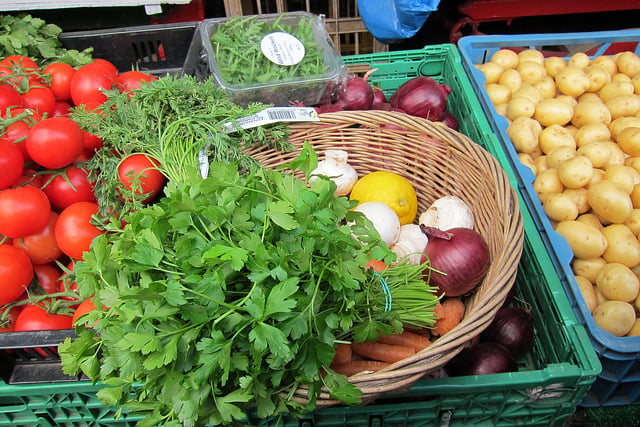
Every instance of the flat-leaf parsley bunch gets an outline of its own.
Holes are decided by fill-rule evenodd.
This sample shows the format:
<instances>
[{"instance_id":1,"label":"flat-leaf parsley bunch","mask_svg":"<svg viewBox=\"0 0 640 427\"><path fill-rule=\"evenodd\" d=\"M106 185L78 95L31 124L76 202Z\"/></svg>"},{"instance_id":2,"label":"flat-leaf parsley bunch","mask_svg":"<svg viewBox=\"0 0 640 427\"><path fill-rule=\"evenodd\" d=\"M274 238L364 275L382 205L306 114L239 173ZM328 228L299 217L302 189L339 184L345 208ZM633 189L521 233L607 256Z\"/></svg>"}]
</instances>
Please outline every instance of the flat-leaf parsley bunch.
<instances>
[{"instance_id":1,"label":"flat-leaf parsley bunch","mask_svg":"<svg viewBox=\"0 0 640 427\"><path fill-rule=\"evenodd\" d=\"M402 329L401 302L397 310L385 311L385 294L379 282L381 273L391 288L417 289L431 296L434 290L422 280L423 266L400 264L377 274L363 267L371 257L392 261L394 256L363 214L353 211L354 202L334 194L335 184L328 179L320 179L307 186L306 181L281 170L256 168L242 174L236 162L212 164L209 177L189 183L170 181L164 198L127 216L127 226L101 235L75 267L76 281L83 297L91 296L98 309L85 316L87 327L77 326L78 338L66 340L59 348L64 371L72 375L82 371L90 378L107 386L98 393L105 404L118 405L127 412L146 415L139 425L220 425L246 420L250 413L262 418L282 413L302 414L314 409L321 390L348 404L358 403L360 391L343 376L329 369L338 339L356 339L360 341ZM296 164L308 174L318 160L307 145ZM421 311L427 326L437 297L430 296ZM303 404L291 398L298 388L308 389L308 403Z\"/></svg>"}]
</instances>

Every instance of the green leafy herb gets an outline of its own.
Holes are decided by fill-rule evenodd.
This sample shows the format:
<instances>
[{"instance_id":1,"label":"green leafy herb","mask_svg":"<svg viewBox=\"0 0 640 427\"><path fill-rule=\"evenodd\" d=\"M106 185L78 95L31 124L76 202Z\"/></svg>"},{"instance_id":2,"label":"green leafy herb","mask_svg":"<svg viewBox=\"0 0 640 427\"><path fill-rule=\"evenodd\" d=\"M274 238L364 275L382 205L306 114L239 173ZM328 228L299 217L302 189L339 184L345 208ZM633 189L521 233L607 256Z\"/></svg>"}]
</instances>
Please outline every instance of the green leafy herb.
<instances>
[{"instance_id":1,"label":"green leafy herb","mask_svg":"<svg viewBox=\"0 0 640 427\"><path fill-rule=\"evenodd\" d=\"M89 63L92 59L91 55L92 49L88 49L81 52L73 49L64 48L58 37L63 30L58 26L27 14L17 15L0 15L0 57L6 57L12 55L19 55L28 56L42 66L55 61L68 63L73 66L79 66Z\"/></svg>"},{"instance_id":2,"label":"green leafy herb","mask_svg":"<svg viewBox=\"0 0 640 427\"><path fill-rule=\"evenodd\" d=\"M343 376L329 369L337 339L370 339L378 334L399 331L403 326L401 297L395 310L385 311L385 293L380 284L383 277L392 293L406 285L415 290L425 312L432 312L437 298L422 278L423 266L400 264L378 273L363 268L373 253L391 263L395 257L363 214L353 211L354 202L335 195L335 184L328 179L317 179L310 187L293 173L256 167L243 174L237 162L212 164L210 177L190 182L170 181L164 198L131 214L124 229L116 228L94 240L91 251L75 267L76 280L82 297L93 295L95 305L109 307L86 315L88 325L96 321L95 329L77 328L78 339L65 341L59 348L65 373L83 373L107 386L99 394L106 404L121 404L121 409L146 416L138 425L220 425L246 421L251 413L260 419L283 413L302 414L314 409L320 392L325 388L332 397L348 404L358 403L360 391ZM313 151L306 146L296 165L313 165ZM303 385L308 391L307 405L292 399L292 393ZM426 315L412 319L423 327L432 324L433 318Z\"/></svg>"}]
</instances>

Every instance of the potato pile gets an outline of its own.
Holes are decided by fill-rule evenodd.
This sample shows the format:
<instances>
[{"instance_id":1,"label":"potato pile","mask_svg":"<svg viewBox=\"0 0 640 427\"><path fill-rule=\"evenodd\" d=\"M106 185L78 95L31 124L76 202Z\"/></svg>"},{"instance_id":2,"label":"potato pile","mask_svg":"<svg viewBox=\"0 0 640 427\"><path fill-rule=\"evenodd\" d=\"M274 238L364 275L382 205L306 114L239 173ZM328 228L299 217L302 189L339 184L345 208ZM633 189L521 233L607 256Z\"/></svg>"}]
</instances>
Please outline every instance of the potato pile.
<instances>
[{"instance_id":1,"label":"potato pile","mask_svg":"<svg viewBox=\"0 0 640 427\"><path fill-rule=\"evenodd\" d=\"M527 49L518 51L502 49L492 55L489 62L476 66L486 77L485 88L498 113L506 117L509 123L507 131L521 162L532 170L535 176L533 186L555 230L566 238L574 254L571 266L583 296L598 326L618 337L640 335L640 105L640 57L629 51L592 58L581 52L568 57L544 56L539 50Z\"/></svg>"}]
</instances>

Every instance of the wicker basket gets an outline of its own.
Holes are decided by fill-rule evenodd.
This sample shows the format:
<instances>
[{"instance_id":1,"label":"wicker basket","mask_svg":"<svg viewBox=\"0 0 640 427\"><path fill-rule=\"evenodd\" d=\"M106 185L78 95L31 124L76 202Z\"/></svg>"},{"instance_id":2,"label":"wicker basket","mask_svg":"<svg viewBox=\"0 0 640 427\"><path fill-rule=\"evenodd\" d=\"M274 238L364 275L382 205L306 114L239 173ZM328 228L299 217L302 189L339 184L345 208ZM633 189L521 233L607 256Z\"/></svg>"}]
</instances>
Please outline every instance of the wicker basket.
<instances>
[{"instance_id":1,"label":"wicker basket","mask_svg":"<svg viewBox=\"0 0 640 427\"><path fill-rule=\"evenodd\" d=\"M403 114L373 110L322 114L320 121L292 125L290 141L298 148L308 140L321 158L326 149L343 149L349 153L349 161L360 174L383 169L394 171L409 179L417 189L420 213L436 199L447 194L457 195L470 204L475 214L477 230L484 236L489 245L492 263L485 278L474 294L467 299L467 310L461 323L451 331L434 341L432 345L413 356L374 373L358 374L349 379L362 390L365 403L374 400L382 393L407 389L423 376L442 367L489 324L506 299L515 280L523 245L524 234L518 199L498 161L485 150L465 136L442 124ZM266 166L275 166L288 162L296 156L296 152L285 153L257 148L249 153ZM323 393L317 401L318 408L341 403ZM296 401L306 402L305 389L298 389L295 396Z\"/></svg>"}]
</instances>

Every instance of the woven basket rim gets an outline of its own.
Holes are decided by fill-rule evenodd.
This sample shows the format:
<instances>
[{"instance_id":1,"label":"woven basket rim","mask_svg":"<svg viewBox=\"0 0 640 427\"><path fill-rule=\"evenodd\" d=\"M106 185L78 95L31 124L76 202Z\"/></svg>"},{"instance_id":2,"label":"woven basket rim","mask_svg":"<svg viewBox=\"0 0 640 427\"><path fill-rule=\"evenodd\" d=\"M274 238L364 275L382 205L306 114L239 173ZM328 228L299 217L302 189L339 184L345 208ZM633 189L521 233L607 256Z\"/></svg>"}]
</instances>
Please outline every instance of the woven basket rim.
<instances>
[{"instance_id":1,"label":"woven basket rim","mask_svg":"<svg viewBox=\"0 0 640 427\"><path fill-rule=\"evenodd\" d=\"M477 310L466 314L461 323L450 332L433 341L432 345L408 358L375 372L359 374L349 378L350 382L362 390L362 399L374 399L382 393L408 387L424 376L441 368L467 345L473 337L487 327L497 311L505 302L515 281L524 241L524 228L518 198L510 183L506 173L495 157L468 137L439 122L434 122L402 113L376 110L361 111L345 111L320 114L317 122L294 123L290 125L291 135L302 140L311 132L321 132L330 129L337 132L344 128L357 133L359 129L375 129L395 135L401 140L419 135L426 135L444 142L448 149L460 150L468 154L469 161L477 162L495 182L495 196L505 207L503 249L498 259L493 259L491 277L493 281L487 294L481 299L482 303ZM248 151L262 163L280 162L277 152L256 148ZM317 407L333 406L342 403L331 398L326 389L317 400ZM301 403L307 403L306 388L302 387L295 392L293 399Z\"/></svg>"}]
</instances>

